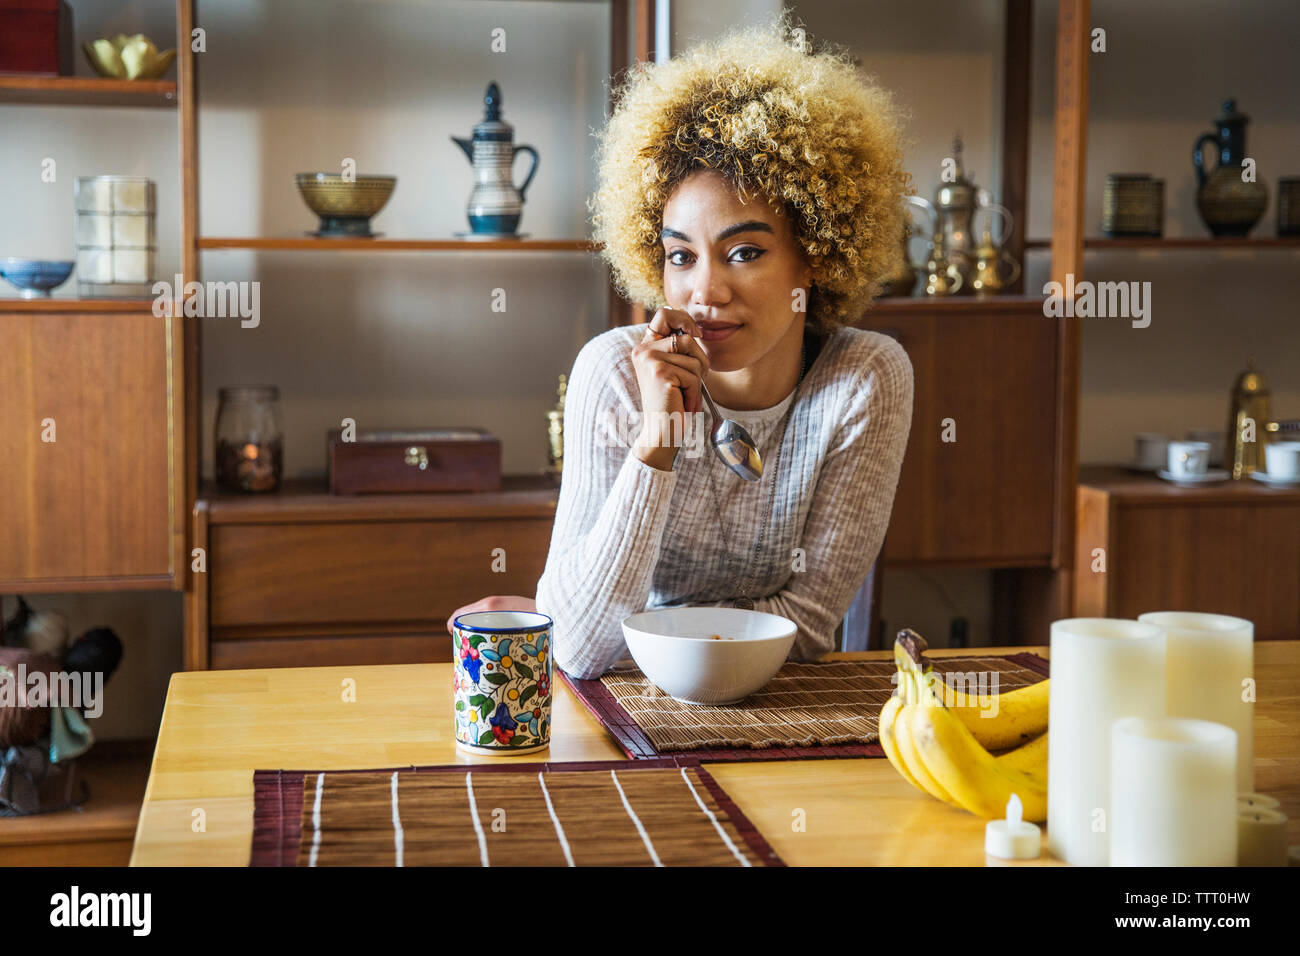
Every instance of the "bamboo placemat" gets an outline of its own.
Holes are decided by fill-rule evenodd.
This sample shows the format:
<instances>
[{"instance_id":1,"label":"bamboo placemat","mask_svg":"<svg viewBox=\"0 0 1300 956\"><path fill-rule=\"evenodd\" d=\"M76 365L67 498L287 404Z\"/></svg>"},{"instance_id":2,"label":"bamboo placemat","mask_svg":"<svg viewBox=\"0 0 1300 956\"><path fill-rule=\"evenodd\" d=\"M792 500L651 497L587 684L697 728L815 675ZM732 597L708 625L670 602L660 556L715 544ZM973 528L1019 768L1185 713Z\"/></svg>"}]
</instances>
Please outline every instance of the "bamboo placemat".
<instances>
[{"instance_id":1,"label":"bamboo placemat","mask_svg":"<svg viewBox=\"0 0 1300 956\"><path fill-rule=\"evenodd\" d=\"M257 770L254 776L254 835L249 866L781 866L785 865L717 782L693 757L671 757L647 762L507 763L335 771Z\"/></svg>"},{"instance_id":2,"label":"bamboo placemat","mask_svg":"<svg viewBox=\"0 0 1300 956\"><path fill-rule=\"evenodd\" d=\"M618 670L593 680L579 680L557 672L632 759L650 759L674 752L687 752L701 760L775 760L883 756L877 735L877 714L893 691L893 661L837 661L821 663L786 662L770 684L738 705L714 707L684 704L656 689L638 669ZM1031 684L1050 675L1049 661L1035 654L1028 653L931 658L930 662L939 673L988 671L997 674L999 692Z\"/></svg>"}]
</instances>

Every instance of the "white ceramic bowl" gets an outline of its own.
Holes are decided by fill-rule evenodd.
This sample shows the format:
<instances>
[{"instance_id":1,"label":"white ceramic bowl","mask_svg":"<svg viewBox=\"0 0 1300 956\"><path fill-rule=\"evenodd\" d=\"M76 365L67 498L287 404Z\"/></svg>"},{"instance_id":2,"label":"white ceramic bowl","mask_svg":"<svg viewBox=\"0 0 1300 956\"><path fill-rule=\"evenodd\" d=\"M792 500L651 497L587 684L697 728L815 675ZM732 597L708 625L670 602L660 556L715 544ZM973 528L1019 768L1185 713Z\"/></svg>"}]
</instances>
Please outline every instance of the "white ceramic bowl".
<instances>
[{"instance_id":1,"label":"white ceramic bowl","mask_svg":"<svg viewBox=\"0 0 1300 956\"><path fill-rule=\"evenodd\" d=\"M784 617L763 612L727 607L684 607L644 611L627 617L623 623L623 632L632 657L649 680L676 699L693 704L735 704L764 686L777 672L787 658L798 631L794 622Z\"/></svg>"}]
</instances>

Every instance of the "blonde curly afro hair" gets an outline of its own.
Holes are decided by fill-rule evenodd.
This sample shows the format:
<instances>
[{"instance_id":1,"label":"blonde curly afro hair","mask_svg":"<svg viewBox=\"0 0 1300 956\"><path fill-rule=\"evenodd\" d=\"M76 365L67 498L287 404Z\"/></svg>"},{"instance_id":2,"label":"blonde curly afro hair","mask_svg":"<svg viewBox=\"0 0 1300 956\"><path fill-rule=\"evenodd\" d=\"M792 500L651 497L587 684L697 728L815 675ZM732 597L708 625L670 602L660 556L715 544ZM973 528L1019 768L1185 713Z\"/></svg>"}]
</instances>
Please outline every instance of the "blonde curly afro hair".
<instances>
[{"instance_id":1,"label":"blonde curly afro hair","mask_svg":"<svg viewBox=\"0 0 1300 956\"><path fill-rule=\"evenodd\" d=\"M904 221L903 196L912 193L912 182L902 163L901 116L890 93L862 75L844 52L805 52L802 32L787 42L788 14L766 25L741 29L659 64L638 63L630 72L615 110L598 137L599 186L589 201L595 233L622 295L655 309L665 306L661 233L664 206L678 184L697 168L718 170L746 203L755 192L786 212L813 276L807 316L812 326L828 333L857 319L898 261Z\"/></svg>"}]
</instances>

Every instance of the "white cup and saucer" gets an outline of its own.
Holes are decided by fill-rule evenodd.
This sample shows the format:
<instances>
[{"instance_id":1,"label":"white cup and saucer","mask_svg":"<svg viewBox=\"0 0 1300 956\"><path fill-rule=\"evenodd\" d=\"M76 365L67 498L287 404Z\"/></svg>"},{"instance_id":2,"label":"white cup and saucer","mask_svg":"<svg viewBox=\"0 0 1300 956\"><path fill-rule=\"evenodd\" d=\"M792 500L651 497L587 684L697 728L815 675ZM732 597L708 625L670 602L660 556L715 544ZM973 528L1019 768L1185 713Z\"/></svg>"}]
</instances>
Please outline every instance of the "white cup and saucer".
<instances>
[{"instance_id":1,"label":"white cup and saucer","mask_svg":"<svg viewBox=\"0 0 1300 956\"><path fill-rule=\"evenodd\" d=\"M1300 485L1300 441L1274 441L1265 446L1266 472L1253 472L1251 478L1274 487L1291 487Z\"/></svg>"},{"instance_id":2,"label":"white cup and saucer","mask_svg":"<svg viewBox=\"0 0 1300 956\"><path fill-rule=\"evenodd\" d=\"M1166 468L1157 471L1157 475L1162 479L1181 485L1196 485L1217 483L1228 479L1228 471L1221 469L1209 469L1211 445L1208 441L1171 441L1168 447Z\"/></svg>"}]
</instances>

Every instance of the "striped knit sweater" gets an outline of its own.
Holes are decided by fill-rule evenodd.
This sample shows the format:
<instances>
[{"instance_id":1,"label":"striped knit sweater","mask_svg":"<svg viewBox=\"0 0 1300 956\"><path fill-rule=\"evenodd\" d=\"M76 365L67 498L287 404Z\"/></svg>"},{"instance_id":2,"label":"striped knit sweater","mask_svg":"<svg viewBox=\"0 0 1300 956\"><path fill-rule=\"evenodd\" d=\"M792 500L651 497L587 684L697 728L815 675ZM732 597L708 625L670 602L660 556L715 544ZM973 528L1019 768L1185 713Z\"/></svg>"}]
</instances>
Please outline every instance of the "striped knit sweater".
<instances>
[{"instance_id":1,"label":"striped knit sweater","mask_svg":"<svg viewBox=\"0 0 1300 956\"><path fill-rule=\"evenodd\" d=\"M578 679L598 676L628 654L620 625L628 615L651 608L729 604L738 596L736 580L749 581L756 609L791 618L799 628L791 657L812 660L833 649L834 634L877 555L888 524L911 421L913 392L912 366L900 344L881 334L846 327L829 336L798 390L767 410L739 411L718 406L723 416L739 421L753 436L765 466L761 481L747 482L731 474L706 444L712 416L702 413L670 472L651 467L629 452L639 430L640 396L630 352L646 328L642 325L614 328L591 339L576 357L566 392L563 475L547 562L535 596L538 610L554 618L554 661ZM777 485L767 533L752 573L750 566L773 480ZM775 462L782 435L777 426L797 393L779 466ZM712 469L717 500L711 491L706 469Z\"/></svg>"}]
</instances>

